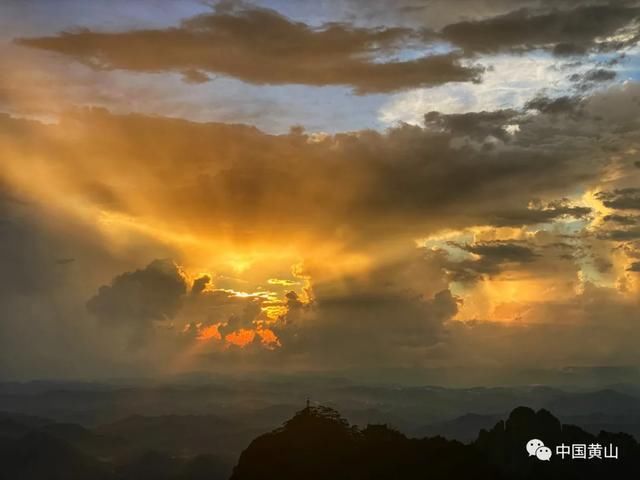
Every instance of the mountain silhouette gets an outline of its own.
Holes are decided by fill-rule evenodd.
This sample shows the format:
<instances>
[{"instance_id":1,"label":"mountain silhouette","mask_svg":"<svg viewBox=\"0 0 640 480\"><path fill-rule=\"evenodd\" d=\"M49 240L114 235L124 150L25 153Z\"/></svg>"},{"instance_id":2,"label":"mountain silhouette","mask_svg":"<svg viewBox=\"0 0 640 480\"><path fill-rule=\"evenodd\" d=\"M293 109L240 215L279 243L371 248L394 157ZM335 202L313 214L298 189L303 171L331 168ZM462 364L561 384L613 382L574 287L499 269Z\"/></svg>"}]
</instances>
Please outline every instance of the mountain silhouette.
<instances>
[{"instance_id":1,"label":"mountain silhouette","mask_svg":"<svg viewBox=\"0 0 640 480\"><path fill-rule=\"evenodd\" d=\"M439 437L428 439L410 439L401 433L383 425L371 425L363 429L352 426L335 411L327 407L309 406L297 413L279 429L256 438L242 454L233 472L231 480L302 479L312 480L319 479L399 479L450 478L485 479L502 478L497 468L491 465L473 447Z\"/></svg>"},{"instance_id":2,"label":"mountain silhouette","mask_svg":"<svg viewBox=\"0 0 640 480\"><path fill-rule=\"evenodd\" d=\"M329 407L308 405L273 431L257 436L241 453L233 470L227 460L219 454L220 444L212 429L225 429L228 422L212 416L189 416L131 417L102 427L92 428L22 415L0 414L0 480L229 480L314 480L318 479L355 480L411 480L415 479L516 480L580 480L640 478L640 446L629 434L600 432L596 435L576 426L564 424L547 410L518 407L491 428L481 429L476 439L466 444L442 437L412 438L384 424L369 425L363 428L353 426L335 410ZM562 459L556 452L556 445L587 444L618 447L618 459ZM548 462L527 454L525 446L533 438L541 440L554 453ZM463 423L486 422L484 417L466 416Z\"/></svg>"},{"instance_id":3,"label":"mountain silhouette","mask_svg":"<svg viewBox=\"0 0 640 480\"><path fill-rule=\"evenodd\" d=\"M573 425L564 425L546 409L535 411L526 407L519 407L513 410L506 421L499 421L491 430L481 430L476 440L468 445L438 437L413 440L385 425L370 425L363 429L351 426L336 411L326 407L308 407L296 414L280 428L255 439L241 455L230 480L307 479L368 479L372 480L413 479L512 479L517 480L540 479L563 479L640 478L640 448L634 438L627 434L614 434L603 432L595 436ZM541 439L555 454L555 446L563 444L598 444L618 447L619 459L571 459L553 455L550 461L542 461L527 453L525 446L531 438Z\"/></svg>"},{"instance_id":4,"label":"mountain silhouette","mask_svg":"<svg viewBox=\"0 0 640 480\"><path fill-rule=\"evenodd\" d=\"M473 446L483 453L490 463L497 465L508 478L521 479L531 478L585 480L603 478L640 478L640 448L633 436L623 433L613 433L601 432L596 436L574 425L564 425L548 411L543 409L536 412L530 408L518 407L512 411L507 420L498 422L491 430L482 430ZM563 459L554 454L549 462L542 462L526 453L525 444L532 438L540 439L555 452L555 446L563 444L567 445L578 444L584 445L597 444L605 446L613 445L618 447L619 459Z\"/></svg>"}]
</instances>

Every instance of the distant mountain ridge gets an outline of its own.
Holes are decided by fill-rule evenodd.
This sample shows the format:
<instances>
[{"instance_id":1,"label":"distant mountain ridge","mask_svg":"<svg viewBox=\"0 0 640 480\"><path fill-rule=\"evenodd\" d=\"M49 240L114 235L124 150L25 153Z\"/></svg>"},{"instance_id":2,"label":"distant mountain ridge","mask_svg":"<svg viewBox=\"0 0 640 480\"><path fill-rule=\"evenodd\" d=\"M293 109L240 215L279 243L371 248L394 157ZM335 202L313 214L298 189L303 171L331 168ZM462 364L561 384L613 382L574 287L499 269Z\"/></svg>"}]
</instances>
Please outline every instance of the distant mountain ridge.
<instances>
[{"instance_id":1,"label":"distant mountain ridge","mask_svg":"<svg viewBox=\"0 0 640 480\"><path fill-rule=\"evenodd\" d=\"M309 407L319 415L289 417L296 399L287 396L288 403L271 404L261 399L264 392L259 389L244 396L245 405L229 403L239 396L232 386L217 390L217 386L80 390L69 390L23 394L10 393L2 397L18 412L0 413L0 456L5 465L0 480L52 480L67 467L74 472L73 480L97 479L118 480L227 480L237 461L235 479L268 477L251 476L251 466L262 457L272 463L285 452L295 451L328 475L343 475L339 470L326 473L334 454L327 451L317 459L315 455L328 445L342 445L351 478L410 479L426 468L432 478L527 478L530 469L545 478L556 478L554 471L538 472L541 466L522 459L524 437L536 433L556 441L565 437L587 441L614 440L636 456L638 447L633 437L616 432L640 433L640 401L631 387L623 391L608 389L591 392L567 392L547 387L450 389L438 387L397 388L341 384L330 386L347 417L361 427L352 426L333 408ZM97 425L78 425L68 417L95 418L90 408L114 410L113 402L123 402L119 419ZM191 405L199 399L206 414L128 414L127 402L136 409L139 401L151 411L167 411L169 399L179 409L195 410ZM639 473L633 464L619 462L620 474ZM504 407L524 398L529 406L510 411ZM453 416L444 416L472 405L480 411ZM595 479L577 468L582 477L563 471L566 478ZM230 401L222 410L211 399L215 392L221 393L216 401ZM269 395L285 393L277 385L270 387ZM364 468L367 459L376 459L375 467ZM272 452L269 456L259 452L257 444ZM42 414L48 410L56 414L55 421ZM402 470L397 462L411 466L412 470ZM403 471L404 477L393 477L392 472ZM318 416L322 421L300 421ZM425 418L437 419L429 423L421 421Z\"/></svg>"},{"instance_id":2,"label":"distant mountain ridge","mask_svg":"<svg viewBox=\"0 0 640 480\"><path fill-rule=\"evenodd\" d=\"M214 415L226 419L243 419L242 424L264 431L280 424L295 405L301 405L307 396L340 410L352 421L361 425L369 423L388 423L409 434L416 433L420 427L448 421L470 413L481 415L506 415L515 405L525 405L535 409L546 408L561 417L601 413L631 416L637 414L640 403L640 388L629 385L619 385L615 388L586 391L574 391L545 386L450 388L430 386L363 385L352 383L312 379L295 384L285 381L275 384L253 381L238 381L225 384L147 385L140 386L87 384L57 384L53 382L19 385L0 383L0 410L51 419L64 423L77 423L87 427L110 424L135 415L158 417L169 415Z\"/></svg>"},{"instance_id":3,"label":"distant mountain ridge","mask_svg":"<svg viewBox=\"0 0 640 480\"><path fill-rule=\"evenodd\" d=\"M501 415L483 415L470 413L448 421L440 422L421 427L413 431L413 436L419 437L440 435L448 439L457 440L465 443L469 443L476 439L480 430L490 428L504 417Z\"/></svg>"},{"instance_id":4,"label":"distant mountain ridge","mask_svg":"<svg viewBox=\"0 0 640 480\"><path fill-rule=\"evenodd\" d=\"M110 426L105 427L105 432L85 428L77 424L59 423L29 416L0 413L0 480L227 480L232 465L211 454L216 445L202 444L199 451L185 456L185 450L202 438L194 431L191 443L185 442L185 432L171 443L163 445L162 440L166 437L173 439L169 429L150 428L143 436L138 425L128 430L128 418L114 427L114 432L108 432ZM201 429L207 429L207 424L191 418L187 423L191 428L199 424ZM146 423L165 425L167 420L153 419L141 419ZM180 419L170 418L168 423L180 423ZM160 451L155 448L160 441Z\"/></svg>"}]
</instances>

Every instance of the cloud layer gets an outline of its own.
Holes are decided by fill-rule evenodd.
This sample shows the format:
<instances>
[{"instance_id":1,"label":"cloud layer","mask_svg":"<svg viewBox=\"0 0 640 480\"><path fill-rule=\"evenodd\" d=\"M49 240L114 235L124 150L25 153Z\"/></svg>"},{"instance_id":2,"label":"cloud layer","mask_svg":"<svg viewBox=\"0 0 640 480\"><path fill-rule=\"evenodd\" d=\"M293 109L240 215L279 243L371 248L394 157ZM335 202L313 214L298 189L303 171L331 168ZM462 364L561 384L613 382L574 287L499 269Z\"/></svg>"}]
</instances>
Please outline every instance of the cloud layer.
<instances>
[{"instance_id":1,"label":"cloud layer","mask_svg":"<svg viewBox=\"0 0 640 480\"><path fill-rule=\"evenodd\" d=\"M183 21L179 27L161 30L144 30L116 33L104 33L87 30L68 32L52 37L19 39L19 44L69 55L97 68L122 69L146 72L182 71L186 80L193 83L208 81L207 73L228 75L256 84L347 85L359 93L387 92L414 87L435 85L449 82L478 80L481 69L462 65L457 54L434 54L412 60L376 61L376 55L395 53L401 41L410 40L416 33L402 28L360 28L337 23L318 28L292 21L271 10L255 9L220 10Z\"/></svg>"},{"instance_id":2,"label":"cloud layer","mask_svg":"<svg viewBox=\"0 0 640 480\"><path fill-rule=\"evenodd\" d=\"M197 370L231 373L315 371L357 375L403 370L418 378L425 369L460 367L521 369L640 363L634 340L640 333L633 320L640 305L640 118L640 85L633 80L639 7L634 2L499 0L475 2L353 2L311 15L300 14L302 3L289 3L282 13L228 1L168 28L175 18L116 29L109 21L59 34L23 35L17 44L0 45L0 52L14 66L0 73L0 122L0 350L0 373L6 377L160 375ZM338 116L355 98L369 109L348 124L355 128L330 134L296 125L272 135L249 124L191 121L195 104L204 109L238 107L249 88L256 96L245 101L275 123L278 108L289 111L293 92L309 98L305 123ZM391 100L387 130L362 128L376 123L376 108ZM261 102L265 93L282 97L277 105ZM167 111L146 107L160 96ZM385 93L409 89L398 97ZM95 105L119 105L113 111Z\"/></svg>"}]
</instances>

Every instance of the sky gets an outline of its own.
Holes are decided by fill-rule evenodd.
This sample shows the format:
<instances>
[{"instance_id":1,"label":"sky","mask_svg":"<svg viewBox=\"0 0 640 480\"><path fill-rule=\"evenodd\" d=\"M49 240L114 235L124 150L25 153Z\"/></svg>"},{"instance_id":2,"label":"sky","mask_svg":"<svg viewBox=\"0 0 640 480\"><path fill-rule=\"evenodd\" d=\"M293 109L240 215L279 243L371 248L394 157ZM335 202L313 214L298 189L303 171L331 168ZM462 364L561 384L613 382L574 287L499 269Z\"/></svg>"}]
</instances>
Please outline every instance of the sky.
<instances>
[{"instance_id":1,"label":"sky","mask_svg":"<svg viewBox=\"0 0 640 480\"><path fill-rule=\"evenodd\" d=\"M522 371L574 367L640 367L640 168L640 3L633 1L468 0L174 1L6 0L0 6L0 308L0 378L7 379L162 377L193 372L232 375L267 375L305 372L393 381L392 370L419 382L424 372L435 369Z\"/></svg>"}]
</instances>

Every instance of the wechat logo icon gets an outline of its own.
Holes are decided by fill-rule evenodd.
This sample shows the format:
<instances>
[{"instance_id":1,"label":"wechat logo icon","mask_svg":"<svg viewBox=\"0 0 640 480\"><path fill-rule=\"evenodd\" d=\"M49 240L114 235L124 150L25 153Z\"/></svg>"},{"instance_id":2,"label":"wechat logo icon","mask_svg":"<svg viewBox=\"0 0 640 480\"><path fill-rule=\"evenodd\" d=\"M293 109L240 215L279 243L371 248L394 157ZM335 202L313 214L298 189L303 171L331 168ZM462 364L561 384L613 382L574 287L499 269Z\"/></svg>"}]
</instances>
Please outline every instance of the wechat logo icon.
<instances>
[{"instance_id":1,"label":"wechat logo icon","mask_svg":"<svg viewBox=\"0 0 640 480\"><path fill-rule=\"evenodd\" d=\"M546 447L542 441L538 439L531 439L526 445L526 449L530 457L531 456L536 456L539 460L544 461L549 461L552 455L552 452L550 448Z\"/></svg>"}]
</instances>

